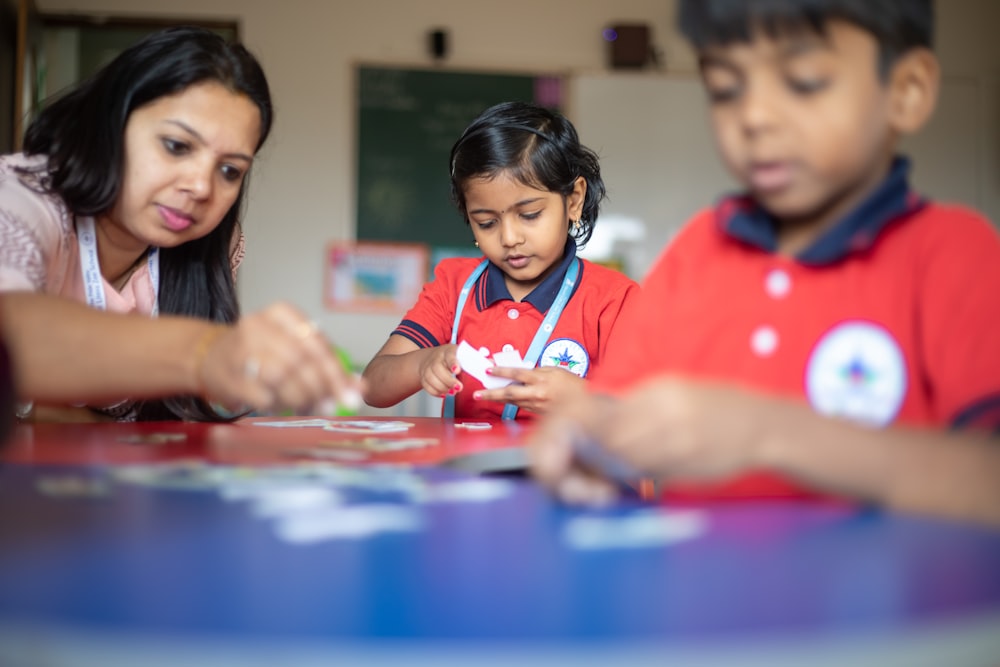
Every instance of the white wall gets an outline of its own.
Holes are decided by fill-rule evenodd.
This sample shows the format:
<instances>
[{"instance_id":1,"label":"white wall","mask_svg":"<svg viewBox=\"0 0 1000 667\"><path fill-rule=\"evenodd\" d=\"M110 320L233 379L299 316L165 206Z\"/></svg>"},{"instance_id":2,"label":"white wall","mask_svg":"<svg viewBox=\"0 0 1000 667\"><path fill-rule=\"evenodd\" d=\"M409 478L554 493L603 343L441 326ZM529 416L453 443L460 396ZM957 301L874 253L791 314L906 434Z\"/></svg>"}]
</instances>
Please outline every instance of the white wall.
<instances>
[{"instance_id":1,"label":"white wall","mask_svg":"<svg viewBox=\"0 0 1000 667\"><path fill-rule=\"evenodd\" d=\"M322 300L323 247L330 240L352 238L354 214L353 67L360 62L422 65L431 63L426 47L426 32L440 26L450 31L451 54L447 66L525 70L555 70L596 73L604 69L605 46L600 37L601 28L616 22L635 21L647 22L670 70L692 72L693 58L672 27L674 0L509 0L499 3L471 0L371 0L347 3L320 0L172 0L35 0L40 12L191 16L240 20L244 42L260 57L271 82L277 108L277 125L253 172L250 207L246 223L248 254L239 282L244 308L251 311L277 299L288 299L305 309L359 362L368 360L396 324L398 316L364 316L324 311ZM939 49L946 73L984 81L980 116L984 127L983 147L976 159L1000 174L1000 87L1000 42L994 35L1000 20L999 0L942 0L939 4ZM994 214L1000 212L1000 185L993 181L982 188Z\"/></svg>"}]
</instances>

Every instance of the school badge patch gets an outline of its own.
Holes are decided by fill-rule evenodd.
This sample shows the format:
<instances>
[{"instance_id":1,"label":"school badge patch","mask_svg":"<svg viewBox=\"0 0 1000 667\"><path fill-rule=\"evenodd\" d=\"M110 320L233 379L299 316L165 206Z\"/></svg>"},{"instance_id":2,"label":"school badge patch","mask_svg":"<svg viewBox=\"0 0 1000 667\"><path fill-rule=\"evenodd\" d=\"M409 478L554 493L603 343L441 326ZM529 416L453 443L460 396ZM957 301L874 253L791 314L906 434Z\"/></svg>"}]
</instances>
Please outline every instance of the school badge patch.
<instances>
[{"instance_id":1,"label":"school badge patch","mask_svg":"<svg viewBox=\"0 0 1000 667\"><path fill-rule=\"evenodd\" d=\"M810 356L806 371L806 392L810 403L817 412L829 416L843 417L865 425L880 427L890 424L898 414L906 394L907 376L904 358L899 345L885 328L871 322L851 321L836 325L820 339Z\"/></svg>"},{"instance_id":2,"label":"school badge patch","mask_svg":"<svg viewBox=\"0 0 1000 667\"><path fill-rule=\"evenodd\" d=\"M590 363L589 356L583 346L574 340L565 338L549 342L543 350L538 363L538 367L554 366L563 368L582 378L586 376Z\"/></svg>"}]
</instances>

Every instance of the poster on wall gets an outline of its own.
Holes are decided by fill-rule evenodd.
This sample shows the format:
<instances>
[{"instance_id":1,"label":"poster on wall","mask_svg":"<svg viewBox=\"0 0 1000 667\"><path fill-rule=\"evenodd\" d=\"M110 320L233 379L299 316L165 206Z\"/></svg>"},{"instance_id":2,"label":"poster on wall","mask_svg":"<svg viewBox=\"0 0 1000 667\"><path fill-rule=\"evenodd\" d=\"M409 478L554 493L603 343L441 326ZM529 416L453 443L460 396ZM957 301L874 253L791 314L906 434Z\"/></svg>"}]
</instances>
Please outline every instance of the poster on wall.
<instances>
[{"instance_id":1,"label":"poster on wall","mask_svg":"<svg viewBox=\"0 0 1000 667\"><path fill-rule=\"evenodd\" d=\"M325 302L328 309L390 314L403 312L415 303L421 289L427 279L429 255L428 245L418 243L357 242L343 242L329 243L326 255L325 288Z\"/></svg>"}]
</instances>

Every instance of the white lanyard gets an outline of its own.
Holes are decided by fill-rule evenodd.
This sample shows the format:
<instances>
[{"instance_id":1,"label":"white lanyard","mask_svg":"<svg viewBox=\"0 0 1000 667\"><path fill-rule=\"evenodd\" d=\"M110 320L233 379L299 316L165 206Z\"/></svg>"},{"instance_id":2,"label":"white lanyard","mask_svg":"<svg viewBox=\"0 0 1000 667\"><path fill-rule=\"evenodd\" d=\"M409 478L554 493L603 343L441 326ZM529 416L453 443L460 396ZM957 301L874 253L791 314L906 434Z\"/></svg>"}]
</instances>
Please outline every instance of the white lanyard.
<instances>
[{"instance_id":1,"label":"white lanyard","mask_svg":"<svg viewBox=\"0 0 1000 667\"><path fill-rule=\"evenodd\" d=\"M579 273L579 261L578 257L568 268L561 287L534 336L524 360L531 367L536 366L542 351L571 295ZM485 258L467 279L460 293L453 324L451 343L456 344L459 322L469 294L477 280L487 267L489 260ZM454 418L455 404L454 396L445 396L444 418ZM518 409L514 404L506 404L503 410L502 419L507 420L515 419Z\"/></svg>"},{"instance_id":2,"label":"white lanyard","mask_svg":"<svg viewBox=\"0 0 1000 667\"><path fill-rule=\"evenodd\" d=\"M104 288L104 280L100 270L95 229L93 218L88 216L77 219L77 234L79 247L82 277L84 282L86 300L89 306L101 310L106 310L106 300ZM148 269L154 295L151 317L156 317L158 313L158 294L159 272L158 247L150 247L147 256Z\"/></svg>"}]
</instances>

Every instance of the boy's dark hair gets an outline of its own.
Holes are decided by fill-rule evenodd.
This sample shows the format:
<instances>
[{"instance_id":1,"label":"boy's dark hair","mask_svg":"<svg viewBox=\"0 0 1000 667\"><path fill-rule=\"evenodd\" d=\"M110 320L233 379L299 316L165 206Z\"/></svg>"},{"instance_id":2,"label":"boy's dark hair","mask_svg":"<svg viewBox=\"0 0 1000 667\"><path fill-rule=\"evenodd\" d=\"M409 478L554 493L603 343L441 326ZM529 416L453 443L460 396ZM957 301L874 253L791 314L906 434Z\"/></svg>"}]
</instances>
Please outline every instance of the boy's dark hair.
<instances>
[{"instance_id":1,"label":"boy's dark hair","mask_svg":"<svg viewBox=\"0 0 1000 667\"><path fill-rule=\"evenodd\" d=\"M878 73L884 78L899 57L913 48L933 48L934 14L931 0L681 0L679 15L679 29L698 51L714 44L722 45L750 41L754 29L761 29L772 37L804 28L823 34L829 19L841 19L857 26L873 35L879 45Z\"/></svg>"},{"instance_id":2,"label":"boy's dark hair","mask_svg":"<svg viewBox=\"0 0 1000 667\"><path fill-rule=\"evenodd\" d=\"M468 223L464 190L469 179L480 177L492 178L503 172L528 186L569 196L572 192L577 178L582 176L588 184L578 229L571 229L570 233L581 247L590 239L606 189L600 173L599 160L595 153L581 144L574 126L561 114L534 104L522 102L506 102L488 108L470 124L452 148L450 158L452 199Z\"/></svg>"},{"instance_id":3,"label":"boy's dark hair","mask_svg":"<svg viewBox=\"0 0 1000 667\"><path fill-rule=\"evenodd\" d=\"M162 97L177 94L197 83L216 82L250 99L260 111L260 134L256 147L262 146L271 128L273 113L268 83L258 62L242 45L229 43L217 33L198 27L176 27L155 32L129 47L102 69L43 108L25 133L24 152L48 156L46 189L60 198L75 215L99 215L111 209L120 194L123 174L125 125L133 111ZM230 263L231 242L239 231L239 221L247 182L245 178L236 200L217 227L205 237L160 251L160 283L158 303L160 313L186 315L222 322L234 322L240 314ZM139 419L220 419L219 415L200 399L182 397L160 401L146 401L139 406Z\"/></svg>"}]
</instances>

